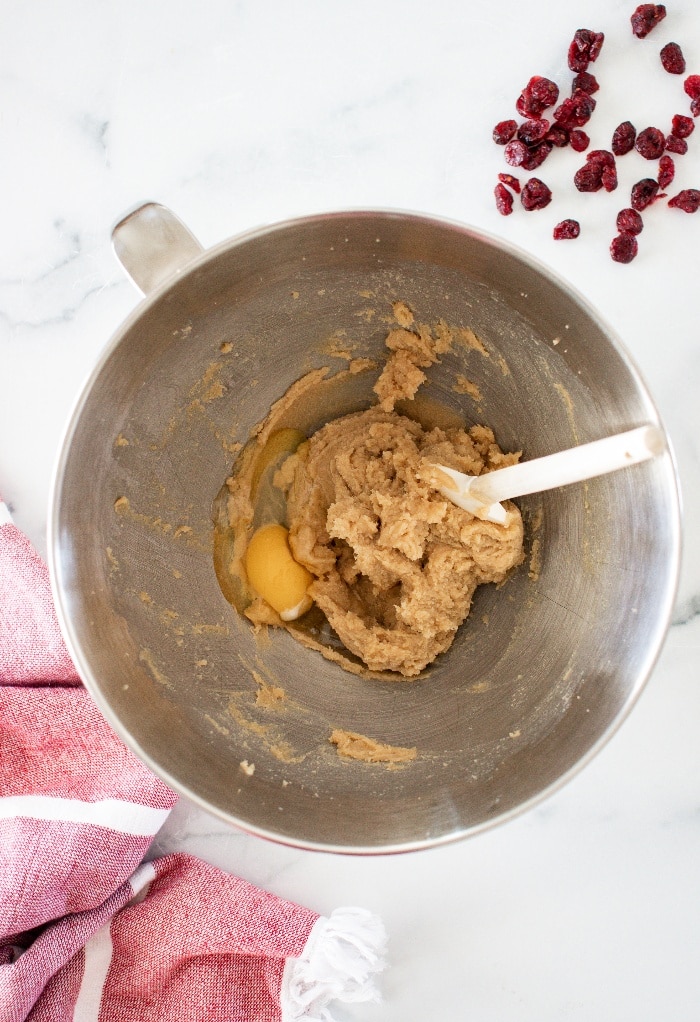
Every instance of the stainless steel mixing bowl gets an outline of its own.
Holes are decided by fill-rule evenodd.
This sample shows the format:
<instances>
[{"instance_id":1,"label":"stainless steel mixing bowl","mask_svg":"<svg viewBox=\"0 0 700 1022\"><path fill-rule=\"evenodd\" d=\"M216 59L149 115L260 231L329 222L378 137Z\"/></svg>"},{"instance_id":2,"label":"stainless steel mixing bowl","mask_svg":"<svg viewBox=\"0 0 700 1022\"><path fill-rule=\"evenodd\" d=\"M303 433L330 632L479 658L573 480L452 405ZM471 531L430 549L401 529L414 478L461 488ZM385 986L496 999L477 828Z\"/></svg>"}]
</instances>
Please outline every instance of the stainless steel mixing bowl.
<instances>
[{"instance_id":1,"label":"stainless steel mixing bowl","mask_svg":"<svg viewBox=\"0 0 700 1022\"><path fill-rule=\"evenodd\" d=\"M114 230L117 253L147 295L112 341L81 395L67 430L52 492L50 563L60 619L78 669L99 707L127 744L172 787L222 818L258 834L307 848L370 853L423 848L478 832L536 803L573 774L613 733L636 699L656 660L669 623L679 564L679 501L672 455L589 482L521 500L529 547L526 562L502 588L482 587L452 649L415 681L379 681L351 675L282 633L258 638L222 595L212 564L212 506L241 444L293 381L313 366L345 367L338 347L381 359L392 300L403 299L422 321L469 327L482 339L489 356L460 346L429 371L428 396L468 421L491 424L502 446L530 458L659 419L653 401L627 355L593 310L570 287L511 246L456 224L396 212L355 212L316 216L260 229L204 252L168 211L151 203L129 216ZM328 738L334 727L419 751L414 762L393 769L340 758ZM371 404L373 374L360 372L327 409L309 407L304 429L315 428L325 416ZM454 392L456 373L477 384L481 399ZM268 685L283 688L286 698L271 708L258 698Z\"/></svg>"}]
</instances>

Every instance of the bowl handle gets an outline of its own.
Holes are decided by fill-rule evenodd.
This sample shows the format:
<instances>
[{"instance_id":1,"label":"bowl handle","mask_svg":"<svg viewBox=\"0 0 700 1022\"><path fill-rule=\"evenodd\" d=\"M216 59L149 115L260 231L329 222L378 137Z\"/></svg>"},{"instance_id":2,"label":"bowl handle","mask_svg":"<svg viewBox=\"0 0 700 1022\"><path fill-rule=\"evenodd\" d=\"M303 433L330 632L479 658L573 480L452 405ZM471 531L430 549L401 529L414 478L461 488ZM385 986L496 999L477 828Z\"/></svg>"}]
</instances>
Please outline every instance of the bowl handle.
<instances>
[{"instance_id":1,"label":"bowl handle","mask_svg":"<svg viewBox=\"0 0 700 1022\"><path fill-rule=\"evenodd\" d=\"M141 291L145 295L176 274L205 250L177 216L165 206L149 201L128 213L112 229L112 242L115 254L129 276Z\"/></svg>"}]
</instances>

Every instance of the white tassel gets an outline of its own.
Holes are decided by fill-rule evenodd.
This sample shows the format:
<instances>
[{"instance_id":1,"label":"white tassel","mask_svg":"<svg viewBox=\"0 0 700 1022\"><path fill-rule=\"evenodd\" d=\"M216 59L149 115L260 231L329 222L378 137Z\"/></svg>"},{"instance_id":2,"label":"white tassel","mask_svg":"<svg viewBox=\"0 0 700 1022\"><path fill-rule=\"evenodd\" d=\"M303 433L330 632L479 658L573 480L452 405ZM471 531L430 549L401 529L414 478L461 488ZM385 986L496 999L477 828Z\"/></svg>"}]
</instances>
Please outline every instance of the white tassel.
<instances>
[{"instance_id":1,"label":"white tassel","mask_svg":"<svg viewBox=\"0 0 700 1022\"><path fill-rule=\"evenodd\" d=\"M312 929L301 958L287 960L281 994L282 1022L333 1022L334 1016L328 1011L328 1005L334 1000L349 1002L379 1001L380 997L374 978L385 967L386 933L382 921L375 915L362 908L337 908L328 918L320 917Z\"/></svg>"}]
</instances>

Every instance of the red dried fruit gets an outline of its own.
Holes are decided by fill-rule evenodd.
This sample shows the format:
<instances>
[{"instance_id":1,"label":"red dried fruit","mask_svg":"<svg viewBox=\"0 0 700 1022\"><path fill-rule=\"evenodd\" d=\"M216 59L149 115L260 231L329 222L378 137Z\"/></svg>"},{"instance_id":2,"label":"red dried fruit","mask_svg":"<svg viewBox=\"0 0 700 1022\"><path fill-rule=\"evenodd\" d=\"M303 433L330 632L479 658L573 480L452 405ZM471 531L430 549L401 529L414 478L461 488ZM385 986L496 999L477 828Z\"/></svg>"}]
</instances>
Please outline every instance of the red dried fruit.
<instances>
[{"instance_id":1,"label":"red dried fruit","mask_svg":"<svg viewBox=\"0 0 700 1022\"><path fill-rule=\"evenodd\" d=\"M638 133L635 143L635 148L639 154L648 160L654 160L659 158L663 154L666 144L666 137L658 128L652 127L647 127Z\"/></svg>"},{"instance_id":2,"label":"red dried fruit","mask_svg":"<svg viewBox=\"0 0 700 1022\"><path fill-rule=\"evenodd\" d=\"M524 208L529 211L545 208L551 201L552 195L551 191L546 184L537 178L533 177L528 180L523 187L521 195L521 201Z\"/></svg>"},{"instance_id":3,"label":"red dried fruit","mask_svg":"<svg viewBox=\"0 0 700 1022\"><path fill-rule=\"evenodd\" d=\"M604 34L585 29L577 29L568 51L568 67L574 72L582 72L587 70L589 64L597 59L604 41Z\"/></svg>"},{"instance_id":4,"label":"red dried fruit","mask_svg":"<svg viewBox=\"0 0 700 1022\"><path fill-rule=\"evenodd\" d=\"M696 189L685 189L680 192L676 196L669 200L668 205L673 208L677 208L687 213L695 213L700 207L700 190Z\"/></svg>"},{"instance_id":5,"label":"red dried fruit","mask_svg":"<svg viewBox=\"0 0 700 1022\"><path fill-rule=\"evenodd\" d=\"M493 139L496 144L501 145L505 145L515 137L517 129L517 121L508 119L500 122L493 128Z\"/></svg>"},{"instance_id":6,"label":"red dried fruit","mask_svg":"<svg viewBox=\"0 0 700 1022\"><path fill-rule=\"evenodd\" d=\"M700 97L695 97L691 102L690 106L691 114L695 117L700 116Z\"/></svg>"},{"instance_id":7,"label":"red dried fruit","mask_svg":"<svg viewBox=\"0 0 700 1022\"><path fill-rule=\"evenodd\" d=\"M613 153L607 150L598 149L600 150L592 150L587 154L586 159L588 163L599 163L604 166L615 167L615 159Z\"/></svg>"},{"instance_id":8,"label":"red dried fruit","mask_svg":"<svg viewBox=\"0 0 700 1022\"><path fill-rule=\"evenodd\" d=\"M646 4L639 5L631 16L632 31L637 38L645 38L659 22L665 18L666 14L666 9L664 5Z\"/></svg>"},{"instance_id":9,"label":"red dried fruit","mask_svg":"<svg viewBox=\"0 0 700 1022\"><path fill-rule=\"evenodd\" d=\"M643 230L643 221L639 212L631 208L625 208L618 213L616 221L617 230L622 233L637 235Z\"/></svg>"},{"instance_id":10,"label":"red dried fruit","mask_svg":"<svg viewBox=\"0 0 700 1022\"><path fill-rule=\"evenodd\" d=\"M521 190L519 179L512 175L505 173L499 173L498 176L499 181L506 185L514 191L519 194Z\"/></svg>"},{"instance_id":11,"label":"red dried fruit","mask_svg":"<svg viewBox=\"0 0 700 1022\"><path fill-rule=\"evenodd\" d=\"M523 117L540 117L543 111L557 102L559 95L559 89L555 82L541 76L533 76L529 81L516 102L516 108Z\"/></svg>"},{"instance_id":12,"label":"red dried fruit","mask_svg":"<svg viewBox=\"0 0 700 1022\"><path fill-rule=\"evenodd\" d=\"M550 122L542 118L524 120L517 130L517 137L528 146L533 146L542 140L546 135L550 126Z\"/></svg>"},{"instance_id":13,"label":"red dried fruit","mask_svg":"<svg viewBox=\"0 0 700 1022\"><path fill-rule=\"evenodd\" d=\"M575 106L572 96L564 100L555 110L554 114L555 118L555 123L569 130L571 127L576 126L574 122L575 110Z\"/></svg>"},{"instance_id":14,"label":"red dried fruit","mask_svg":"<svg viewBox=\"0 0 700 1022\"><path fill-rule=\"evenodd\" d=\"M576 171L574 178L575 187L581 192L592 192L599 191L603 186L603 173L604 167L601 163L587 163Z\"/></svg>"},{"instance_id":15,"label":"red dried fruit","mask_svg":"<svg viewBox=\"0 0 700 1022\"><path fill-rule=\"evenodd\" d=\"M618 185L617 171L615 167L604 166L602 172L602 184L605 191L610 192L614 191Z\"/></svg>"},{"instance_id":16,"label":"red dried fruit","mask_svg":"<svg viewBox=\"0 0 700 1022\"><path fill-rule=\"evenodd\" d=\"M512 166L521 166L528 154L528 148L521 140L515 139L505 145L504 156L505 162Z\"/></svg>"},{"instance_id":17,"label":"red dried fruit","mask_svg":"<svg viewBox=\"0 0 700 1022\"><path fill-rule=\"evenodd\" d=\"M555 119L558 124L570 130L576 127L581 127L589 121L597 102L587 93L578 89L572 96L564 100L560 106L555 110Z\"/></svg>"},{"instance_id":18,"label":"red dried fruit","mask_svg":"<svg viewBox=\"0 0 700 1022\"><path fill-rule=\"evenodd\" d=\"M529 86L529 90L533 99L545 109L555 105L559 96L559 87L554 81L542 76L534 76L530 81Z\"/></svg>"},{"instance_id":19,"label":"red dried fruit","mask_svg":"<svg viewBox=\"0 0 700 1022\"><path fill-rule=\"evenodd\" d=\"M578 89L571 97L575 104L575 108L574 117L576 126L581 127L589 121L596 105L596 100L588 93Z\"/></svg>"},{"instance_id":20,"label":"red dried fruit","mask_svg":"<svg viewBox=\"0 0 700 1022\"><path fill-rule=\"evenodd\" d=\"M553 228L553 236L554 240L565 240L574 239L578 237L580 233L580 225L578 221L574 219L564 219Z\"/></svg>"},{"instance_id":21,"label":"red dried fruit","mask_svg":"<svg viewBox=\"0 0 700 1022\"><path fill-rule=\"evenodd\" d=\"M569 139L569 131L561 125L556 122L550 129L546 136L546 140L556 147L564 147L568 145Z\"/></svg>"},{"instance_id":22,"label":"red dried fruit","mask_svg":"<svg viewBox=\"0 0 700 1022\"><path fill-rule=\"evenodd\" d=\"M660 189L666 189L673 181L675 174L675 165L673 160L669 155L665 155L660 158L659 166L658 181Z\"/></svg>"},{"instance_id":23,"label":"red dried fruit","mask_svg":"<svg viewBox=\"0 0 700 1022\"><path fill-rule=\"evenodd\" d=\"M575 125L580 127L589 120L596 106L596 100L588 93L580 89L573 92L571 98L574 104L574 111Z\"/></svg>"},{"instance_id":24,"label":"red dried fruit","mask_svg":"<svg viewBox=\"0 0 700 1022\"><path fill-rule=\"evenodd\" d=\"M590 143L590 138L585 132L578 128L576 128L571 131L569 141L573 150L577 152L582 152L586 150Z\"/></svg>"},{"instance_id":25,"label":"red dried fruit","mask_svg":"<svg viewBox=\"0 0 700 1022\"><path fill-rule=\"evenodd\" d=\"M609 150L593 150L586 155L586 164L577 171L574 177L574 184L579 191L586 192L597 191L604 187L608 191L614 190L617 186L617 175L614 155Z\"/></svg>"},{"instance_id":26,"label":"red dried fruit","mask_svg":"<svg viewBox=\"0 0 700 1022\"><path fill-rule=\"evenodd\" d=\"M631 151L634 147L636 139L636 130L630 121L624 121L615 130L612 137L612 151L617 156L621 156Z\"/></svg>"},{"instance_id":27,"label":"red dried fruit","mask_svg":"<svg viewBox=\"0 0 700 1022\"><path fill-rule=\"evenodd\" d=\"M545 161L552 149L552 144L544 141L536 145L528 148L527 155L521 165L524 170L529 171L535 170Z\"/></svg>"},{"instance_id":28,"label":"red dried fruit","mask_svg":"<svg viewBox=\"0 0 700 1022\"><path fill-rule=\"evenodd\" d=\"M501 182L495 186L494 192L497 210L500 214L505 216L510 215L513 211L513 195Z\"/></svg>"},{"instance_id":29,"label":"red dried fruit","mask_svg":"<svg viewBox=\"0 0 700 1022\"><path fill-rule=\"evenodd\" d=\"M660 50L660 56L663 67L668 73L680 75L684 73L686 69L686 63L680 46L674 42L669 42Z\"/></svg>"},{"instance_id":30,"label":"red dried fruit","mask_svg":"<svg viewBox=\"0 0 700 1022\"><path fill-rule=\"evenodd\" d=\"M632 186L631 193L631 204L632 208L638 211L642 211L650 205L658 197L659 189L659 184L655 179L647 178L639 181Z\"/></svg>"},{"instance_id":31,"label":"red dried fruit","mask_svg":"<svg viewBox=\"0 0 700 1022\"><path fill-rule=\"evenodd\" d=\"M638 244L636 238L633 234L621 233L611 242L610 251L613 260L620 263L628 263L632 261L638 253Z\"/></svg>"},{"instance_id":32,"label":"red dried fruit","mask_svg":"<svg viewBox=\"0 0 700 1022\"><path fill-rule=\"evenodd\" d=\"M672 152L678 155L685 155L688 149L688 145L685 138L680 138L674 135L669 135L666 140L666 145L665 147L667 151Z\"/></svg>"},{"instance_id":33,"label":"red dried fruit","mask_svg":"<svg viewBox=\"0 0 700 1022\"><path fill-rule=\"evenodd\" d=\"M684 90L691 99L696 99L700 97L700 75L695 74L688 76L684 83Z\"/></svg>"},{"instance_id":34,"label":"red dried fruit","mask_svg":"<svg viewBox=\"0 0 700 1022\"><path fill-rule=\"evenodd\" d=\"M586 71L580 71L574 78L572 82L572 94L577 91L582 91L591 95L599 90L599 85L594 75Z\"/></svg>"},{"instance_id":35,"label":"red dried fruit","mask_svg":"<svg viewBox=\"0 0 700 1022\"><path fill-rule=\"evenodd\" d=\"M595 62L597 59L602 49L604 42L604 34L601 32L592 32L588 34L590 39L589 57L591 62Z\"/></svg>"},{"instance_id":36,"label":"red dried fruit","mask_svg":"<svg viewBox=\"0 0 700 1022\"><path fill-rule=\"evenodd\" d=\"M672 135L678 138L683 139L687 138L693 131L695 126L693 118L682 115L674 115L672 121Z\"/></svg>"}]
</instances>

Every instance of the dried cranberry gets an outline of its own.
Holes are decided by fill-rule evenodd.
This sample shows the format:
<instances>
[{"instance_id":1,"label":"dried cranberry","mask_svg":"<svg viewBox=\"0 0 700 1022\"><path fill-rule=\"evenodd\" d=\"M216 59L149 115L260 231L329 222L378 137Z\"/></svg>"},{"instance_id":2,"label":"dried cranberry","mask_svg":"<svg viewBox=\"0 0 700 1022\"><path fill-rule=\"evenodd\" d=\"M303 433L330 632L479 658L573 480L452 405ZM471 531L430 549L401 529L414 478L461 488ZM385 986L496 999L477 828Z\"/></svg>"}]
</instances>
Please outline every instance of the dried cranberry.
<instances>
[{"instance_id":1,"label":"dried cranberry","mask_svg":"<svg viewBox=\"0 0 700 1022\"><path fill-rule=\"evenodd\" d=\"M604 41L604 33L598 33L585 29L577 29L568 51L568 66L574 72L582 72L587 70L589 64L597 59Z\"/></svg>"},{"instance_id":2,"label":"dried cranberry","mask_svg":"<svg viewBox=\"0 0 700 1022\"><path fill-rule=\"evenodd\" d=\"M511 188L515 193L520 193L521 187L518 178L506 173L499 173L498 176L499 181Z\"/></svg>"},{"instance_id":3,"label":"dried cranberry","mask_svg":"<svg viewBox=\"0 0 700 1022\"><path fill-rule=\"evenodd\" d=\"M569 140L569 131L561 125L555 122L547 134L546 140L556 147L567 147Z\"/></svg>"},{"instance_id":4,"label":"dried cranberry","mask_svg":"<svg viewBox=\"0 0 700 1022\"><path fill-rule=\"evenodd\" d=\"M553 228L553 236L554 240L563 240L574 239L578 237L580 233L580 225L578 221L574 219L564 219Z\"/></svg>"},{"instance_id":5,"label":"dried cranberry","mask_svg":"<svg viewBox=\"0 0 700 1022\"><path fill-rule=\"evenodd\" d=\"M598 163L604 166L615 167L615 159L613 153L607 150L600 149L598 150L591 150L586 157L587 162L592 163Z\"/></svg>"},{"instance_id":6,"label":"dried cranberry","mask_svg":"<svg viewBox=\"0 0 700 1022\"><path fill-rule=\"evenodd\" d=\"M688 149L688 145L685 138L680 138L672 134L666 138L666 145L665 147L667 151L672 152L678 155L685 155Z\"/></svg>"},{"instance_id":7,"label":"dried cranberry","mask_svg":"<svg viewBox=\"0 0 700 1022\"><path fill-rule=\"evenodd\" d=\"M612 151L617 156L621 156L631 151L634 147L636 136L636 130L630 121L625 121L618 125L613 134L612 141Z\"/></svg>"},{"instance_id":8,"label":"dried cranberry","mask_svg":"<svg viewBox=\"0 0 700 1022\"><path fill-rule=\"evenodd\" d=\"M573 150L577 152L582 152L586 150L590 143L590 138L585 132L578 128L574 128L570 134L570 144Z\"/></svg>"},{"instance_id":9,"label":"dried cranberry","mask_svg":"<svg viewBox=\"0 0 700 1022\"><path fill-rule=\"evenodd\" d=\"M636 151L647 160L654 160L659 158L663 154L666 143L665 134L655 127L647 127L638 133L635 144Z\"/></svg>"},{"instance_id":10,"label":"dried cranberry","mask_svg":"<svg viewBox=\"0 0 700 1022\"><path fill-rule=\"evenodd\" d=\"M512 166L521 166L528 154L528 148L521 140L515 139L507 143L504 152L504 156L505 162Z\"/></svg>"},{"instance_id":11,"label":"dried cranberry","mask_svg":"<svg viewBox=\"0 0 700 1022\"><path fill-rule=\"evenodd\" d=\"M509 141L515 137L517 129L517 122L514 120L505 120L497 123L493 130L493 139L496 144L501 145L506 145Z\"/></svg>"},{"instance_id":12,"label":"dried cranberry","mask_svg":"<svg viewBox=\"0 0 700 1022\"><path fill-rule=\"evenodd\" d=\"M616 221L617 230L622 233L637 235L643 230L643 221L639 212L631 208L625 208L618 213Z\"/></svg>"},{"instance_id":13,"label":"dried cranberry","mask_svg":"<svg viewBox=\"0 0 700 1022\"><path fill-rule=\"evenodd\" d=\"M568 130L575 125L574 121L575 111L575 106L573 98L569 97L564 100L556 109L554 113L556 123L564 127Z\"/></svg>"},{"instance_id":14,"label":"dried cranberry","mask_svg":"<svg viewBox=\"0 0 700 1022\"><path fill-rule=\"evenodd\" d=\"M521 165L524 170L531 171L537 169L546 160L552 149L552 144L544 141L528 148L528 153Z\"/></svg>"},{"instance_id":15,"label":"dried cranberry","mask_svg":"<svg viewBox=\"0 0 700 1022\"><path fill-rule=\"evenodd\" d=\"M577 91L582 91L591 95L599 90L599 85L594 75L586 71L580 71L574 78L572 82L572 93Z\"/></svg>"},{"instance_id":16,"label":"dried cranberry","mask_svg":"<svg viewBox=\"0 0 700 1022\"><path fill-rule=\"evenodd\" d=\"M570 130L575 127L581 127L589 121L597 102L587 93L578 89L572 96L564 100L560 106L555 110L555 118L557 123Z\"/></svg>"},{"instance_id":17,"label":"dried cranberry","mask_svg":"<svg viewBox=\"0 0 700 1022\"><path fill-rule=\"evenodd\" d=\"M551 202L552 195L551 191L546 184L537 178L533 177L528 180L523 187L521 195L521 200L522 204L526 210L530 211L544 208Z\"/></svg>"},{"instance_id":18,"label":"dried cranberry","mask_svg":"<svg viewBox=\"0 0 700 1022\"><path fill-rule=\"evenodd\" d=\"M545 77L539 76L535 76L530 80L529 89L532 96L537 103L542 105L544 109L554 106L558 99L559 95L559 88L555 82Z\"/></svg>"},{"instance_id":19,"label":"dried cranberry","mask_svg":"<svg viewBox=\"0 0 700 1022\"><path fill-rule=\"evenodd\" d=\"M645 38L659 22L665 18L666 14L666 9L664 5L646 4L642 4L636 8L630 19L634 35L638 38Z\"/></svg>"},{"instance_id":20,"label":"dried cranberry","mask_svg":"<svg viewBox=\"0 0 700 1022\"><path fill-rule=\"evenodd\" d=\"M589 121L596 105L596 101L590 94L580 90L576 90L571 97L575 105L575 123L579 128Z\"/></svg>"},{"instance_id":21,"label":"dried cranberry","mask_svg":"<svg viewBox=\"0 0 700 1022\"><path fill-rule=\"evenodd\" d=\"M521 139L514 139L505 146L504 155L505 162L514 167L522 166L527 171L534 170L542 164L551 151L552 147L551 143L544 141L528 147Z\"/></svg>"},{"instance_id":22,"label":"dried cranberry","mask_svg":"<svg viewBox=\"0 0 700 1022\"><path fill-rule=\"evenodd\" d=\"M700 207L700 190L696 189L684 189L669 201L668 206L680 209L687 213L695 213Z\"/></svg>"},{"instance_id":23,"label":"dried cranberry","mask_svg":"<svg viewBox=\"0 0 700 1022\"><path fill-rule=\"evenodd\" d=\"M601 179L603 187L607 192L612 192L617 188L618 182L617 171L615 167L603 166L602 175Z\"/></svg>"},{"instance_id":24,"label":"dried cranberry","mask_svg":"<svg viewBox=\"0 0 700 1022\"><path fill-rule=\"evenodd\" d=\"M675 165L673 159L667 155L663 155L659 162L658 182L661 189L666 189L673 181L675 174Z\"/></svg>"},{"instance_id":25,"label":"dried cranberry","mask_svg":"<svg viewBox=\"0 0 700 1022\"><path fill-rule=\"evenodd\" d=\"M576 171L574 178L575 187L581 192L592 192L599 191L603 186L603 173L604 167L601 163L587 163Z\"/></svg>"},{"instance_id":26,"label":"dried cranberry","mask_svg":"<svg viewBox=\"0 0 700 1022\"><path fill-rule=\"evenodd\" d=\"M657 181L651 178L647 178L639 181L632 186L631 193L631 205L633 209L641 212L651 204L657 198L659 191L659 185Z\"/></svg>"},{"instance_id":27,"label":"dried cranberry","mask_svg":"<svg viewBox=\"0 0 700 1022\"><path fill-rule=\"evenodd\" d=\"M674 42L670 42L661 49L660 54L661 62L663 67L668 73L680 75L684 73L686 69L686 63L680 46Z\"/></svg>"},{"instance_id":28,"label":"dried cranberry","mask_svg":"<svg viewBox=\"0 0 700 1022\"><path fill-rule=\"evenodd\" d=\"M505 216L510 215L513 211L513 195L501 182L495 186L494 193L498 212Z\"/></svg>"},{"instance_id":29,"label":"dried cranberry","mask_svg":"<svg viewBox=\"0 0 700 1022\"><path fill-rule=\"evenodd\" d=\"M688 76L684 83L684 90L691 99L696 99L700 97L700 75L695 74Z\"/></svg>"},{"instance_id":30,"label":"dried cranberry","mask_svg":"<svg viewBox=\"0 0 700 1022\"><path fill-rule=\"evenodd\" d=\"M695 98L691 102L690 106L691 114L695 117L700 116L700 96Z\"/></svg>"},{"instance_id":31,"label":"dried cranberry","mask_svg":"<svg viewBox=\"0 0 700 1022\"><path fill-rule=\"evenodd\" d=\"M559 96L559 89L555 82L541 76L533 76L529 81L516 102L516 108L523 117L540 117L543 111L556 103Z\"/></svg>"},{"instance_id":32,"label":"dried cranberry","mask_svg":"<svg viewBox=\"0 0 700 1022\"><path fill-rule=\"evenodd\" d=\"M614 238L610 246L610 252L613 260L622 263L629 263L635 258L638 253L638 245L636 237L632 234L622 232L615 238Z\"/></svg>"},{"instance_id":33,"label":"dried cranberry","mask_svg":"<svg viewBox=\"0 0 700 1022\"><path fill-rule=\"evenodd\" d=\"M614 157L612 153L606 150L593 150L586 155L586 164L577 171L574 177L574 184L579 191L586 192L598 191L603 187L608 191L614 190L617 186L617 176Z\"/></svg>"},{"instance_id":34,"label":"dried cranberry","mask_svg":"<svg viewBox=\"0 0 700 1022\"><path fill-rule=\"evenodd\" d=\"M590 45L589 54L591 62L595 62L597 59L602 49L604 42L604 34L601 32L592 32L590 35Z\"/></svg>"},{"instance_id":35,"label":"dried cranberry","mask_svg":"<svg viewBox=\"0 0 700 1022\"><path fill-rule=\"evenodd\" d=\"M534 145L542 140L546 135L550 127L550 123L547 119L538 118L525 120L517 130L517 137L528 146Z\"/></svg>"},{"instance_id":36,"label":"dried cranberry","mask_svg":"<svg viewBox=\"0 0 700 1022\"><path fill-rule=\"evenodd\" d=\"M672 121L672 135L678 138L683 139L687 138L693 132L695 125L692 118L682 115L674 115Z\"/></svg>"}]
</instances>

